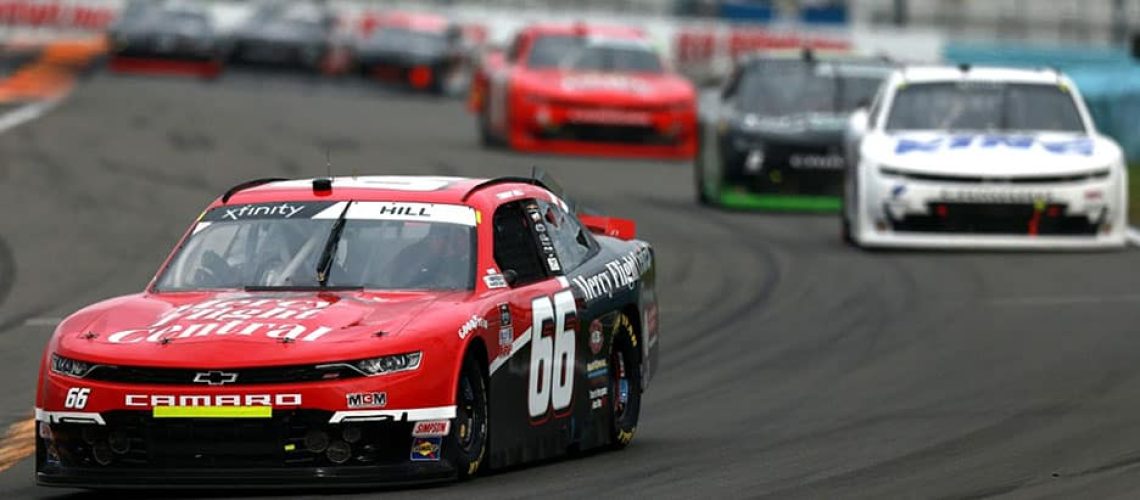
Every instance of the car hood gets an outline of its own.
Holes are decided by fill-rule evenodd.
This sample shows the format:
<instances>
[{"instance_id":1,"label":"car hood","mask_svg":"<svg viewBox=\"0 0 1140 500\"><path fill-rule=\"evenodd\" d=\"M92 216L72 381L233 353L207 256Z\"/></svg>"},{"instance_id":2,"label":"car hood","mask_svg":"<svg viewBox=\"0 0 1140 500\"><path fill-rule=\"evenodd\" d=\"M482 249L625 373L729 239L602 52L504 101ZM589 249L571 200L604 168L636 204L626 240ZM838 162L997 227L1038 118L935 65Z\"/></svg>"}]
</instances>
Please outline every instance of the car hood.
<instances>
[{"instance_id":1,"label":"car hood","mask_svg":"<svg viewBox=\"0 0 1140 500\"><path fill-rule=\"evenodd\" d=\"M742 132L758 138L785 143L825 145L840 144L848 122L848 115L844 113L817 113L802 113L779 116L758 116L746 117L737 124L737 128Z\"/></svg>"},{"instance_id":2,"label":"car hood","mask_svg":"<svg viewBox=\"0 0 1140 500\"><path fill-rule=\"evenodd\" d=\"M861 148L864 158L884 167L915 173L1012 177L1025 176L1078 174L1103 169L1119 164L1122 157L1121 148L1105 137L1058 133L981 134L954 134L922 132L918 133L873 133L867 136Z\"/></svg>"},{"instance_id":3,"label":"car hood","mask_svg":"<svg viewBox=\"0 0 1140 500\"><path fill-rule=\"evenodd\" d=\"M695 90L689 82L679 77L669 74L635 74L582 72L558 70L530 71L523 75L522 82L524 88L533 89L535 94L570 101L612 101L625 105L669 105L684 102L695 102Z\"/></svg>"},{"instance_id":4,"label":"car hood","mask_svg":"<svg viewBox=\"0 0 1140 500\"><path fill-rule=\"evenodd\" d=\"M98 304L76 314L90 316L86 327L76 329L74 321L65 321L57 333L55 351L64 356L102 364L199 368L266 366L364 358L397 345L404 346L426 330L410 333L409 325L417 316L432 317L428 310L434 306L452 308L469 292L423 293L371 293L363 292L257 293L170 293L133 295ZM439 323L438 313L432 325Z\"/></svg>"}]
</instances>

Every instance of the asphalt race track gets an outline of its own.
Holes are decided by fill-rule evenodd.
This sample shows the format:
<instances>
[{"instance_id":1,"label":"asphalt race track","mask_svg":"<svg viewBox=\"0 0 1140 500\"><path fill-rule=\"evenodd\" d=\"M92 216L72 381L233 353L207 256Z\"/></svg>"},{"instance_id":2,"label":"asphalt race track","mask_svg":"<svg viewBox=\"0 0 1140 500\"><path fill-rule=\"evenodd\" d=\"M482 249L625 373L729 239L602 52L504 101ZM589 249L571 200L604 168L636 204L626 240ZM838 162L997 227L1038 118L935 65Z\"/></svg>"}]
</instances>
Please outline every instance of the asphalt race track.
<instances>
[{"instance_id":1,"label":"asphalt race track","mask_svg":"<svg viewBox=\"0 0 1140 500\"><path fill-rule=\"evenodd\" d=\"M38 359L56 321L85 303L141 289L185 228L211 199L238 181L256 177L323 175L327 147L336 173L408 173L483 176L526 175L534 164L549 170L575 197L600 213L637 219L640 235L657 247L662 313L662 370L647 393L636 439L629 449L558 461L487 475L467 484L386 493L407 498L652 497L896 498L1072 497L1134 496L1140 479L1140 252L1087 254L867 253L842 246L836 217L731 213L696 206L688 164L520 155L478 148L473 122L459 103L383 92L363 84L247 74L227 76L216 82L96 75L47 116L0 135L0 282L16 281L0 289L0 424L6 426L30 417ZM34 487L30 459L0 474L0 498L100 498L91 494ZM377 496L357 491L343 498Z\"/></svg>"}]
</instances>

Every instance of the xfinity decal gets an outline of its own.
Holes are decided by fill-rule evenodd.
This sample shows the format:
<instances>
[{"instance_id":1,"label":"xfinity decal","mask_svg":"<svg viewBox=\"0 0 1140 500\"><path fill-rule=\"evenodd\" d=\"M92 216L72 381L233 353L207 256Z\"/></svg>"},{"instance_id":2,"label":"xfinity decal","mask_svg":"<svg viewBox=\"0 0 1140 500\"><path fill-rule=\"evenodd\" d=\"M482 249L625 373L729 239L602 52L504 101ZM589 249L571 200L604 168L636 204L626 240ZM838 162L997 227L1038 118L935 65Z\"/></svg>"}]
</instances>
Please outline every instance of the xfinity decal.
<instances>
[{"instance_id":1,"label":"xfinity decal","mask_svg":"<svg viewBox=\"0 0 1140 500\"><path fill-rule=\"evenodd\" d=\"M1027 150L1036 145L1051 153L1061 155L1071 154L1085 156L1092 156L1095 145L1091 139L1083 138L1064 140L1044 140L1031 136L981 135L956 135L929 139L916 139L900 138L896 144L895 153L901 155L916 152L934 153L944 150L958 150L971 148L982 149L990 149L1003 148L1019 150Z\"/></svg>"},{"instance_id":2,"label":"xfinity decal","mask_svg":"<svg viewBox=\"0 0 1140 500\"><path fill-rule=\"evenodd\" d=\"M279 202L271 203L249 204L217 207L206 212L200 219L204 222L253 220L276 219L302 219L311 218L331 206L334 202Z\"/></svg>"}]
</instances>

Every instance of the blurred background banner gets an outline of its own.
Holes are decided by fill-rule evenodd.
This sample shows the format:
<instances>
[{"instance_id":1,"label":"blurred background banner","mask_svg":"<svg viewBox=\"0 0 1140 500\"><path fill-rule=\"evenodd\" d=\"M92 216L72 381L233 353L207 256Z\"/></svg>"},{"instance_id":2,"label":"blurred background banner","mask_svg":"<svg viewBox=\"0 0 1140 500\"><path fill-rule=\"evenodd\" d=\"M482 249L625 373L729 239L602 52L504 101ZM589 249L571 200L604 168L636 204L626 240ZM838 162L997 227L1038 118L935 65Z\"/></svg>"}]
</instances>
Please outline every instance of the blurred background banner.
<instances>
[{"instance_id":1,"label":"blurred background banner","mask_svg":"<svg viewBox=\"0 0 1140 500\"><path fill-rule=\"evenodd\" d=\"M1130 46L1140 28L1140 0L433 0L411 1L365 0L330 0L343 31L363 37L371 21L393 10L443 13L462 25L468 37L484 48L503 48L517 29L535 21L574 21L633 25L644 29L678 70L701 84L715 84L729 72L738 56L754 52L794 52L808 46L818 51L886 57L903 62L961 62L1023 66L1052 66L1070 73L1082 90L1101 128L1124 145L1133 163L1140 162L1140 100L1140 68ZM0 35L6 45L80 32L99 33L112 23L127 0L0 0ZM256 3L251 0L200 0L219 12L220 25L237 24L243 10Z\"/></svg>"}]
</instances>

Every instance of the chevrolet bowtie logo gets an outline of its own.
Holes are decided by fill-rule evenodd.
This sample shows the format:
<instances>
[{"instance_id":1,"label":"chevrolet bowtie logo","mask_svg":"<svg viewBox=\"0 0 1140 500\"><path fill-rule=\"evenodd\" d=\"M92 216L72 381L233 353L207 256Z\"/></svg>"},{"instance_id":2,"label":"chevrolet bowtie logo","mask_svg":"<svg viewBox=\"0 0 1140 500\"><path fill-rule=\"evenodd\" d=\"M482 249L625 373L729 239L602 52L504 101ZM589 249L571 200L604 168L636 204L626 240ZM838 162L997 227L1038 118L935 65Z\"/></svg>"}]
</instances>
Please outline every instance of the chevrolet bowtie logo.
<instances>
[{"instance_id":1,"label":"chevrolet bowtie logo","mask_svg":"<svg viewBox=\"0 0 1140 500\"><path fill-rule=\"evenodd\" d=\"M235 382L238 377L238 373L233 373L218 371L210 371L206 372L197 372L193 380L194 383L204 383L212 386L225 384Z\"/></svg>"}]
</instances>

